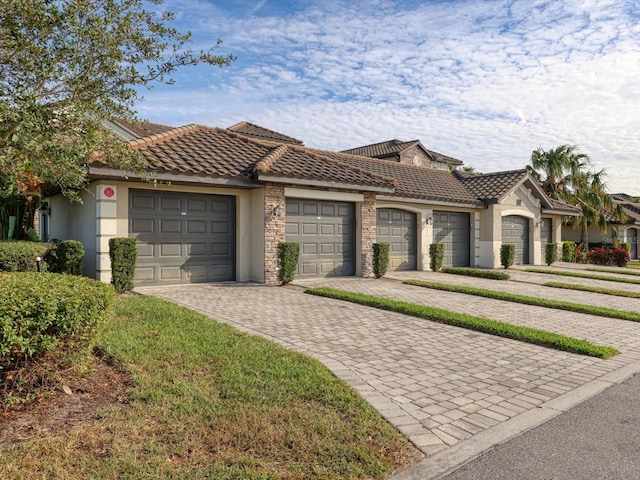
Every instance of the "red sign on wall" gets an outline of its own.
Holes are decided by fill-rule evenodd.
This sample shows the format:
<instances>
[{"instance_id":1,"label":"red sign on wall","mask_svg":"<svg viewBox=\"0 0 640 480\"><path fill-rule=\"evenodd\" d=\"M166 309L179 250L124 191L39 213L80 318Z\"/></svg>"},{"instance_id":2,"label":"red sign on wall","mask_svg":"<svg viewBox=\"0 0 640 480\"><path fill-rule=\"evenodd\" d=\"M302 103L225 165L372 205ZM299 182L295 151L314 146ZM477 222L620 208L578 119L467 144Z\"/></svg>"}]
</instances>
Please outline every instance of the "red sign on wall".
<instances>
[{"instance_id":1,"label":"red sign on wall","mask_svg":"<svg viewBox=\"0 0 640 480\"><path fill-rule=\"evenodd\" d=\"M105 197L109 198L113 197L115 193L114 189L110 187L106 187L103 191Z\"/></svg>"}]
</instances>

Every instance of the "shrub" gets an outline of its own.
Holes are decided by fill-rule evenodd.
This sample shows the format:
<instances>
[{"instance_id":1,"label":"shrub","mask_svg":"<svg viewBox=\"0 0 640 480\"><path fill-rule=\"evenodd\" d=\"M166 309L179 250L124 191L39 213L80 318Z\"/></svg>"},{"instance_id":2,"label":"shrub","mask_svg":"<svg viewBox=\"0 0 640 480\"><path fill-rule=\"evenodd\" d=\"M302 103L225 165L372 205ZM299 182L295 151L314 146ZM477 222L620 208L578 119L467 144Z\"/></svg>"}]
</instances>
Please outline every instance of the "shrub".
<instances>
[{"instance_id":1,"label":"shrub","mask_svg":"<svg viewBox=\"0 0 640 480\"><path fill-rule=\"evenodd\" d=\"M557 244L555 243L547 243L545 246L545 262L548 266L555 262L557 259Z\"/></svg>"},{"instance_id":2,"label":"shrub","mask_svg":"<svg viewBox=\"0 0 640 480\"><path fill-rule=\"evenodd\" d=\"M499 271L479 269L463 267L446 267L442 269L443 274L444 273L468 276L488 279L499 280L509 280L510 276L506 273Z\"/></svg>"},{"instance_id":3,"label":"shrub","mask_svg":"<svg viewBox=\"0 0 640 480\"><path fill-rule=\"evenodd\" d=\"M85 251L83 244L81 242L74 240L67 240L56 244L57 266L56 273L61 273L75 275L81 275L83 270L83 263Z\"/></svg>"},{"instance_id":4,"label":"shrub","mask_svg":"<svg viewBox=\"0 0 640 480\"><path fill-rule=\"evenodd\" d=\"M278 279L284 286L294 280L299 258L300 248L298 242L281 242L278 246L278 254L279 264Z\"/></svg>"},{"instance_id":5,"label":"shrub","mask_svg":"<svg viewBox=\"0 0 640 480\"><path fill-rule=\"evenodd\" d=\"M588 261L593 264L600 265L611 265L612 261L609 253L606 248L602 247L597 247L590 250L587 254Z\"/></svg>"},{"instance_id":6,"label":"shrub","mask_svg":"<svg viewBox=\"0 0 640 480\"><path fill-rule=\"evenodd\" d=\"M630 256L628 250L621 248L615 248L610 251L611 263L620 267L625 267L630 260Z\"/></svg>"},{"instance_id":7,"label":"shrub","mask_svg":"<svg viewBox=\"0 0 640 480\"><path fill-rule=\"evenodd\" d=\"M0 241L0 271L9 272L16 272L37 271L36 257L41 257L42 260L41 265L41 270L47 270L46 254L50 249L52 245L50 243L46 243L23 241Z\"/></svg>"},{"instance_id":8,"label":"shrub","mask_svg":"<svg viewBox=\"0 0 640 480\"><path fill-rule=\"evenodd\" d=\"M501 265L506 269L513 265L514 260L515 256L515 244L501 244L500 255Z\"/></svg>"},{"instance_id":9,"label":"shrub","mask_svg":"<svg viewBox=\"0 0 640 480\"><path fill-rule=\"evenodd\" d=\"M373 271L376 278L382 278L386 273L388 268L389 260L389 243L373 243Z\"/></svg>"},{"instance_id":10,"label":"shrub","mask_svg":"<svg viewBox=\"0 0 640 480\"><path fill-rule=\"evenodd\" d=\"M430 263L430 267L432 271L439 271L442 267L444 257L444 253L445 245L441 243L434 243L429 246Z\"/></svg>"},{"instance_id":11,"label":"shrub","mask_svg":"<svg viewBox=\"0 0 640 480\"><path fill-rule=\"evenodd\" d=\"M562 244L562 262L573 262L575 258L575 242L571 241L564 241Z\"/></svg>"},{"instance_id":12,"label":"shrub","mask_svg":"<svg viewBox=\"0 0 640 480\"><path fill-rule=\"evenodd\" d=\"M113 287L91 279L66 275L26 272L28 273L4 273L0 274L0 312L0 369L17 360L27 358L37 353L51 349L63 338L72 336L90 343L97 326L111 314L114 298Z\"/></svg>"},{"instance_id":13,"label":"shrub","mask_svg":"<svg viewBox=\"0 0 640 480\"><path fill-rule=\"evenodd\" d=\"M134 288L133 280L135 273L137 254L137 240L134 238L128 238L113 238L109 240L109 253L111 262L112 278L111 282L114 286L117 292L121 293Z\"/></svg>"},{"instance_id":14,"label":"shrub","mask_svg":"<svg viewBox=\"0 0 640 480\"><path fill-rule=\"evenodd\" d=\"M631 250L631 243L629 242L621 242L619 245L619 247L624 249L628 252L632 251Z\"/></svg>"}]
</instances>

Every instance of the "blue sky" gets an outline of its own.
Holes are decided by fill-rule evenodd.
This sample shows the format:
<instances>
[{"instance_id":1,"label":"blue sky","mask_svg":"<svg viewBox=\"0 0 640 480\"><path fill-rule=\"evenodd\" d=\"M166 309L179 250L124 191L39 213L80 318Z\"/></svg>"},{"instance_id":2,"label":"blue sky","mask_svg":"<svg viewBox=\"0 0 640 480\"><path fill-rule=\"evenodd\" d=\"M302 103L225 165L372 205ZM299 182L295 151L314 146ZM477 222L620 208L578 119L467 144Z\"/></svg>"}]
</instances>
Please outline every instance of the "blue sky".
<instances>
[{"instance_id":1,"label":"blue sky","mask_svg":"<svg viewBox=\"0 0 640 480\"><path fill-rule=\"evenodd\" d=\"M211 45L219 36L224 42L219 53L233 53L239 59L229 68L211 70L201 66L181 70L175 77L175 86L156 86L137 107L142 118L175 126L195 123L224 128L244 120L302 139L310 147L340 150L396 138L403 140L420 139L427 148L455 157L483 172L524 168L534 148L550 149L562 144L575 144L591 157L597 168L605 168L610 191L640 195L637 161L640 150L640 2L633 0L386 1L326 0L239 0L235 1L165 0L165 8L177 13L176 28L193 31L195 49Z\"/></svg>"}]
</instances>

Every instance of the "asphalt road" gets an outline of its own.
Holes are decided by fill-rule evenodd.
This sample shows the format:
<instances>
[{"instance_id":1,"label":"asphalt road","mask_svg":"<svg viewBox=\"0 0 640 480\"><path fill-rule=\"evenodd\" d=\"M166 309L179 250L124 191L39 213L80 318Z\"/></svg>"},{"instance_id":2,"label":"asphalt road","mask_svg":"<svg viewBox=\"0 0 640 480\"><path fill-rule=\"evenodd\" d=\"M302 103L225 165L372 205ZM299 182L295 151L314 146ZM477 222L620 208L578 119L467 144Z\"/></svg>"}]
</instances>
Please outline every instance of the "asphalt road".
<instances>
[{"instance_id":1,"label":"asphalt road","mask_svg":"<svg viewBox=\"0 0 640 480\"><path fill-rule=\"evenodd\" d=\"M640 479L640 378L639 374L618 385L610 388L559 416L485 453L476 459L443 478L447 480L518 479L546 480L613 479Z\"/></svg>"}]
</instances>

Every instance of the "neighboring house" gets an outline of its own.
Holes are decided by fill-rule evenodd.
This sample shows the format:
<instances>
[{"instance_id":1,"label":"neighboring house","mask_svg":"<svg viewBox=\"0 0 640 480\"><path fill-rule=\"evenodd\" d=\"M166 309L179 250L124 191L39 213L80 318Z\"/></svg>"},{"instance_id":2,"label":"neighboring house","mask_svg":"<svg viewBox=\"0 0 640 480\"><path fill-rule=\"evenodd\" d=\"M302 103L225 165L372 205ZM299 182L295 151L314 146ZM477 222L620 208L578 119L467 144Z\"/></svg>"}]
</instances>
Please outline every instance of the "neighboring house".
<instances>
[{"instance_id":1,"label":"neighboring house","mask_svg":"<svg viewBox=\"0 0 640 480\"><path fill-rule=\"evenodd\" d=\"M621 193L611 194L615 203L621 206L628 219L622 222L609 215L607 219L607 228L604 232L595 227L589 227L587 234L589 243L611 243L617 238L619 242L628 242L630 245L630 257L634 260L639 258L638 243L638 232L640 229L640 203L636 203L635 198L627 194ZM580 231L569 226L563 226L562 231L562 236L563 240L573 241L577 243L581 242Z\"/></svg>"},{"instance_id":2,"label":"neighboring house","mask_svg":"<svg viewBox=\"0 0 640 480\"><path fill-rule=\"evenodd\" d=\"M426 149L419 140L406 141L392 140L341 151L343 153L386 160L400 163L439 169L451 170L455 167L463 165L463 161Z\"/></svg>"},{"instance_id":3,"label":"neighboring house","mask_svg":"<svg viewBox=\"0 0 640 480\"><path fill-rule=\"evenodd\" d=\"M86 245L85 274L110 282L109 238L130 236L138 239L137 285L237 281L253 281L275 285L278 271L277 248L281 241L295 241L301 244L301 256L297 275L303 277L338 275L372 276L372 244L379 241L391 244L391 269L422 270L429 269L429 244L440 241L446 245L445 265L499 268L501 244L506 242L516 244L517 263L542 264L544 243L560 241L561 215L577 215L577 209L549 199L525 170L478 175L427 166L305 147L300 140L245 122L224 129L193 125L166 130L129 141L130 147L140 153L154 175L154 182L143 181L134 175L95 162L89 166L90 183L81 204L71 204L60 195L48 197L47 238L74 238Z\"/></svg>"}]
</instances>

